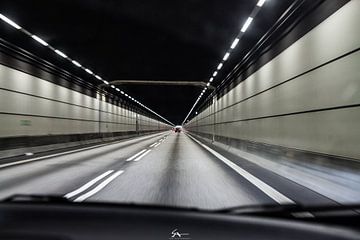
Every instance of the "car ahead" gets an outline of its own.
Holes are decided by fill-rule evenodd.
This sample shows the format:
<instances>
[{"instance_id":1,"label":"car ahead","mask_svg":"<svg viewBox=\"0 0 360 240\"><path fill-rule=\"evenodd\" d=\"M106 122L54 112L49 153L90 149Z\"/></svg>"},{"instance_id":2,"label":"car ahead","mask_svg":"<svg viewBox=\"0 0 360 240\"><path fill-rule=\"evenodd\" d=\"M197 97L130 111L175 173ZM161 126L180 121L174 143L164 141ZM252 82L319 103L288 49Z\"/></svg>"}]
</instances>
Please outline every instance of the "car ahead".
<instances>
[{"instance_id":1,"label":"car ahead","mask_svg":"<svg viewBox=\"0 0 360 240\"><path fill-rule=\"evenodd\" d=\"M193 208L182 208L150 205L99 203L90 202L76 203L62 197L50 196L16 195L0 202L0 239L18 239L22 240L43 239L49 240L68 239L109 239L170 239L189 240L204 239L208 240L215 239L265 239L270 240L295 239L304 239L308 240L317 239L342 239L346 240L355 239L360 239L360 217L359 213L360 205L340 205L313 207L305 207L301 205L271 205L229 208L220 210L204 210Z\"/></svg>"},{"instance_id":2,"label":"car ahead","mask_svg":"<svg viewBox=\"0 0 360 240\"><path fill-rule=\"evenodd\" d=\"M181 132L182 128L182 126L175 126L174 128L174 132L179 133Z\"/></svg>"}]
</instances>

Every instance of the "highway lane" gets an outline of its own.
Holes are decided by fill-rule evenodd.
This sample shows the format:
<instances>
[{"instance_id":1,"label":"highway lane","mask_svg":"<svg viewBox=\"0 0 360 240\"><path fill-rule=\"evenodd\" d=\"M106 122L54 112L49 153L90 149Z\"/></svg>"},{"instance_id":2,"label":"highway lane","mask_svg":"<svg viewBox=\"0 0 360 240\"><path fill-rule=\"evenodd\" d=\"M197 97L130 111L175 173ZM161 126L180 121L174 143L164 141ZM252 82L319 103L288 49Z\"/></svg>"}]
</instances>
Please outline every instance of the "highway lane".
<instances>
[{"instance_id":1,"label":"highway lane","mask_svg":"<svg viewBox=\"0 0 360 240\"><path fill-rule=\"evenodd\" d=\"M0 169L0 199L16 193L37 194L49 194L65 196L74 201L128 202L206 208L219 208L235 206L279 203L290 204L295 202L308 203L329 203L329 200L315 193L260 167L255 167L245 160L234 159L224 153L213 150L201 142L183 133L164 132L164 133L150 135L73 153Z\"/></svg>"}]
</instances>

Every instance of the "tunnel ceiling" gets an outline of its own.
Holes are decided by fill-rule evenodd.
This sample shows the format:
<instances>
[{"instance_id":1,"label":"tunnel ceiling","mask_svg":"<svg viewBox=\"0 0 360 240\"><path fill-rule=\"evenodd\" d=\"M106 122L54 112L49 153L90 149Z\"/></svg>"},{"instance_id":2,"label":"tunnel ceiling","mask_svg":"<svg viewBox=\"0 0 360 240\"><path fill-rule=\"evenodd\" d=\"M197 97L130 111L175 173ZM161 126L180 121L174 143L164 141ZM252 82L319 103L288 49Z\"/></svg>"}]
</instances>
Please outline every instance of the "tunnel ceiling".
<instances>
[{"instance_id":1,"label":"tunnel ceiling","mask_svg":"<svg viewBox=\"0 0 360 240\"><path fill-rule=\"evenodd\" d=\"M1 13L14 20L27 30L39 36L53 46L63 51L107 80L156 80L189 81L207 81L217 66L256 4L258 0L228 0L224 1L202 0L173 0L169 1L129 0L118 1L78 0L67 1L61 0L42 1L22 0L1 0ZM195 101L202 89L188 86L149 86L128 85L120 87L155 111L175 123L181 123ZM249 29L241 40L236 50L214 81L214 86L219 82L273 24L292 2L288 0L267 0ZM12 29L2 26L1 37L45 59L52 59L53 52L43 51L38 44L28 43L32 40L22 38ZM71 63L64 61L60 67L71 70Z\"/></svg>"}]
</instances>

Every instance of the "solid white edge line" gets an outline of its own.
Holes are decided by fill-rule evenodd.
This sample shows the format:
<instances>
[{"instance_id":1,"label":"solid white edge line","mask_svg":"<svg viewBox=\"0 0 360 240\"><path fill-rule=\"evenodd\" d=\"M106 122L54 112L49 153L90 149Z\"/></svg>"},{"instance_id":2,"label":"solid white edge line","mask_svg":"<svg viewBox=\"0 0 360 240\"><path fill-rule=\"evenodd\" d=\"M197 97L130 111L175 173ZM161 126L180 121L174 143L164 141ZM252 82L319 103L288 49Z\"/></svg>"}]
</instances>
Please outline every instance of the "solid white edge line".
<instances>
[{"instance_id":1,"label":"solid white edge line","mask_svg":"<svg viewBox=\"0 0 360 240\"><path fill-rule=\"evenodd\" d=\"M0 165L0 169L12 166L20 165L26 163L40 160L48 158L60 156L83 151L91 149L93 149L104 146L118 144L123 141L123 139L119 139L121 140L110 143L99 144L99 145L82 148L64 152L54 154L38 157L33 158L29 159L22 160L14 162L3 164ZM161 133L157 135L161 135L164 133ZM129 141L135 139L128 139ZM142 137L146 137L146 134L145 136Z\"/></svg>"},{"instance_id":2,"label":"solid white edge line","mask_svg":"<svg viewBox=\"0 0 360 240\"><path fill-rule=\"evenodd\" d=\"M102 174L85 184L79 188L71 192L64 195L64 197L69 198L70 198L76 195L81 193L86 190L99 181L105 177L113 172L115 170L110 170Z\"/></svg>"},{"instance_id":3,"label":"solid white edge line","mask_svg":"<svg viewBox=\"0 0 360 240\"><path fill-rule=\"evenodd\" d=\"M264 182L248 172L217 152L207 146L196 139L193 136L189 135L187 135L191 138L196 142L203 147L212 154L238 173L247 180L254 185L268 196L280 204L294 204L295 202L276 190Z\"/></svg>"},{"instance_id":4,"label":"solid white edge line","mask_svg":"<svg viewBox=\"0 0 360 240\"><path fill-rule=\"evenodd\" d=\"M134 160L134 161L138 161L152 150L148 150L145 152Z\"/></svg>"},{"instance_id":5,"label":"solid white edge line","mask_svg":"<svg viewBox=\"0 0 360 240\"><path fill-rule=\"evenodd\" d=\"M60 156L65 155L72 153L80 152L82 151L91 149L101 147L108 144L102 144L94 146L93 146L69 151L53 154L39 157L28 159L18 161L5 164L0 165L0 169L3 168L16 165L22 164L24 163L36 161L48 158Z\"/></svg>"},{"instance_id":6,"label":"solid white edge line","mask_svg":"<svg viewBox=\"0 0 360 240\"><path fill-rule=\"evenodd\" d=\"M111 182L117 177L124 172L123 170L119 170L110 176L98 185L95 188L88 192L80 196L73 201L77 202L81 202L92 196L101 190Z\"/></svg>"},{"instance_id":7,"label":"solid white edge line","mask_svg":"<svg viewBox=\"0 0 360 240\"><path fill-rule=\"evenodd\" d=\"M126 161L130 161L137 157L138 156L146 151L146 149L143 149L143 150L128 158Z\"/></svg>"}]
</instances>

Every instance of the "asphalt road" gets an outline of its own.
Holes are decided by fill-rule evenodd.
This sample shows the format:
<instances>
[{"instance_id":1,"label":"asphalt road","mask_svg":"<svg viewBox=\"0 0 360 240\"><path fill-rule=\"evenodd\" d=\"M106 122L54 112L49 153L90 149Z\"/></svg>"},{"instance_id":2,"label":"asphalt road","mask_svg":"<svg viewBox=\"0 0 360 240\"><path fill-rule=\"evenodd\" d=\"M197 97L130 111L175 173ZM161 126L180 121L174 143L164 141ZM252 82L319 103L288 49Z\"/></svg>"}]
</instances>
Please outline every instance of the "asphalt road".
<instances>
[{"instance_id":1,"label":"asphalt road","mask_svg":"<svg viewBox=\"0 0 360 240\"><path fill-rule=\"evenodd\" d=\"M0 198L4 198L14 194L47 194L64 196L73 201L88 201L125 202L206 208L210 209L249 205L268 204L289 204L293 203L312 204L333 204L332 201L314 192L243 159L233 157L201 142L184 133L165 132L99 146L92 148L39 159L35 156L27 162L11 166L5 165L0 165Z\"/></svg>"}]
</instances>

